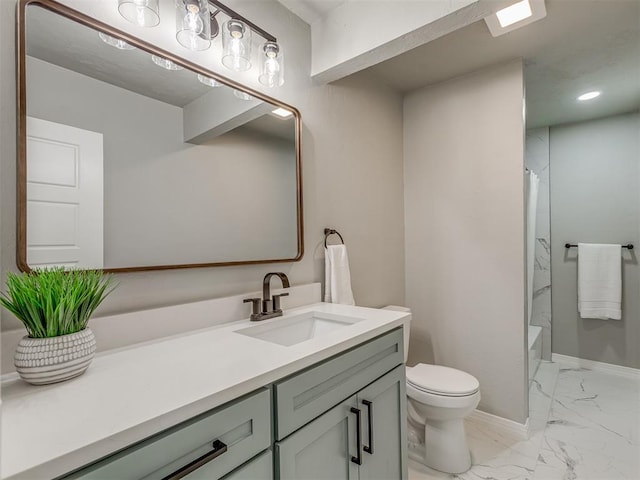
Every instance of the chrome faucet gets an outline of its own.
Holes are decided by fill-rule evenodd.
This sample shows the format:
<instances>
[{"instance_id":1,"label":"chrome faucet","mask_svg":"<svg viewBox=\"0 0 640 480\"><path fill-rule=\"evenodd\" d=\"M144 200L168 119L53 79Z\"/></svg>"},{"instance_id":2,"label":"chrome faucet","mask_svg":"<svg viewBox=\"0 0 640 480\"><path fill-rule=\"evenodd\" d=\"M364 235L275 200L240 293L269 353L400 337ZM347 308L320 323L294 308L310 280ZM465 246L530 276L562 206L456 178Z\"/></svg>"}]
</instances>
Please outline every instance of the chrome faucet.
<instances>
[{"instance_id":1,"label":"chrome faucet","mask_svg":"<svg viewBox=\"0 0 640 480\"><path fill-rule=\"evenodd\" d=\"M248 298L243 300L244 303L252 302L252 313L250 316L250 321L258 321L283 315L280 305L280 298L289 295L287 292L271 296L270 291L270 281L272 276L278 276L282 283L283 288L289 288L290 284L287 276L282 272L271 272L266 274L263 280L263 298ZM271 305L271 311L269 309Z\"/></svg>"}]
</instances>

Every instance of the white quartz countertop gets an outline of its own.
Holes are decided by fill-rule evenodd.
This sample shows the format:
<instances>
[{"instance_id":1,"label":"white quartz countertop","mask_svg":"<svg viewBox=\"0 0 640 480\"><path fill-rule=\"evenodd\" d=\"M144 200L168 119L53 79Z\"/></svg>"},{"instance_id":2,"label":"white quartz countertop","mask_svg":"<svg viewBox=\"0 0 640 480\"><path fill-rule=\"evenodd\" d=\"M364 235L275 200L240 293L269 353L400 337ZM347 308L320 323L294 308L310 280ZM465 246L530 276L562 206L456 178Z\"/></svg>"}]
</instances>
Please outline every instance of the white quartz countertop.
<instances>
[{"instance_id":1,"label":"white quartz countertop","mask_svg":"<svg viewBox=\"0 0 640 480\"><path fill-rule=\"evenodd\" d=\"M66 473L194 416L241 396L401 325L409 314L401 312L332 304L319 303L284 312L286 316L256 323L244 320L183 334L98 355L84 375L66 382L42 387L29 385L17 378L2 383L2 399L0 475L2 479L49 479ZM363 320L292 346L283 346L234 332L249 326L279 321L289 316L310 311L330 313L359 318Z\"/></svg>"}]
</instances>

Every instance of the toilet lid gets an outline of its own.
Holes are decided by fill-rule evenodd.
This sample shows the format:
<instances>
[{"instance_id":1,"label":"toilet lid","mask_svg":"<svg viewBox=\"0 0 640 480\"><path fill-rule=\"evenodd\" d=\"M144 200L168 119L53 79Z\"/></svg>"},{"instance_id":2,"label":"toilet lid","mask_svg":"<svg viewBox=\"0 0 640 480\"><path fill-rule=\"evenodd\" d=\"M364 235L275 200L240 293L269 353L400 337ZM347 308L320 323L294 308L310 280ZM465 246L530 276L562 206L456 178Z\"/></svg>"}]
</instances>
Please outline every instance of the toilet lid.
<instances>
[{"instance_id":1,"label":"toilet lid","mask_svg":"<svg viewBox=\"0 0 640 480\"><path fill-rule=\"evenodd\" d=\"M426 392L451 396L457 396L470 395L478 391L479 387L479 383L477 379L468 373L455 369L447 367L425 364L419 364L414 367L406 369L407 382L415 388Z\"/></svg>"}]
</instances>

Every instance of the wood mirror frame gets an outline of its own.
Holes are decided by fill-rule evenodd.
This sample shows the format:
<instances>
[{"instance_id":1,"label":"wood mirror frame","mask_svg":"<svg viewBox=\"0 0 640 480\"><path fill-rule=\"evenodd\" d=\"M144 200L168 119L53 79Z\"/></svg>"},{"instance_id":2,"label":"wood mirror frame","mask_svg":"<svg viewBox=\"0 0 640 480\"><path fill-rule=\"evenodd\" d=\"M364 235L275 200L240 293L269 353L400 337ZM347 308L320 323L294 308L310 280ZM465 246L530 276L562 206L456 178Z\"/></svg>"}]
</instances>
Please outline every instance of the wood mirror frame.
<instances>
[{"instance_id":1,"label":"wood mirror frame","mask_svg":"<svg viewBox=\"0 0 640 480\"><path fill-rule=\"evenodd\" d=\"M27 262L27 164L26 55L26 12L29 5L38 6L92 29L123 39L128 43L145 52L163 57L187 69L214 79L230 87L247 93L256 98L293 112L295 118L296 191L297 231L297 253L295 257L238 261L206 262L200 263L104 268L104 272L124 272L226 266L294 262L301 260L304 254L301 155L301 116L299 111L293 107L245 86L164 50L53 0L20 0L17 13L17 195L17 267L24 272L32 271Z\"/></svg>"}]
</instances>

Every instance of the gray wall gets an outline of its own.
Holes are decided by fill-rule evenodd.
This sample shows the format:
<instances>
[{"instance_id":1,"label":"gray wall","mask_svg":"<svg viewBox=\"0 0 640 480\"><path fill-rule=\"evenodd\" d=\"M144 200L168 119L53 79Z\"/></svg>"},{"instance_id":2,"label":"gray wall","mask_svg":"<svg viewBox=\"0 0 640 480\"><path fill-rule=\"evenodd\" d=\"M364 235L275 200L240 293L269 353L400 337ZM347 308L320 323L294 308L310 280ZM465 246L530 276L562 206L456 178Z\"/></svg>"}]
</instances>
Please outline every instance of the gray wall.
<instances>
[{"instance_id":1,"label":"gray wall","mask_svg":"<svg viewBox=\"0 0 640 480\"><path fill-rule=\"evenodd\" d=\"M549 127L536 128L538 129L527 130L525 144L525 165L539 177L539 186L536 216L536 234L533 288L533 298L531 324L542 327L542 358L551 362L551 268L550 225L549 176Z\"/></svg>"},{"instance_id":2,"label":"gray wall","mask_svg":"<svg viewBox=\"0 0 640 480\"><path fill-rule=\"evenodd\" d=\"M138 266L295 257L297 252L295 143L273 136L262 135L246 130L235 130L201 145L183 143L183 112L181 108L105 83L35 58L29 58L27 72L28 114L34 117L101 133L104 140L104 265L109 268Z\"/></svg>"},{"instance_id":3,"label":"gray wall","mask_svg":"<svg viewBox=\"0 0 640 480\"><path fill-rule=\"evenodd\" d=\"M224 75L235 79L297 107L301 111L303 123L302 146L305 234L305 257L299 263L132 273L118 276L119 287L100 309L102 315L258 290L264 273L275 270L287 273L293 285L322 280L324 272L322 240L324 227L331 226L340 231L348 245L354 294L357 304L374 307L404 302L404 247L402 152L402 97L391 90L364 79L346 79L327 86L314 85L310 78L310 34L308 26L275 1L233 1L228 4L277 36L286 49L287 69L286 84L281 88L266 92L257 81L257 70L235 74L221 66L215 51L190 52L178 45L171 28L140 29L122 19L111 2L88 2L81 0L65 0L64 3L96 16L108 23ZM8 271L15 271L15 96L14 41L15 1L3 0L0 4L2 26L0 48L2 87L0 101L2 108L0 128L0 162L2 243L2 283ZM20 328L19 322L2 310L2 329ZM3 366L4 371L11 369L12 346L3 346ZM171 1L162 1L162 7L171 12Z\"/></svg>"},{"instance_id":4,"label":"gray wall","mask_svg":"<svg viewBox=\"0 0 640 480\"><path fill-rule=\"evenodd\" d=\"M553 352L586 359L635 368L640 368L640 270L636 251L623 250L623 293L622 320L580 319L577 310L577 249L564 249L564 242L611 243L633 242L637 247L640 237L640 115L636 113L610 117L587 122L551 127L550 134L552 261Z\"/></svg>"},{"instance_id":5,"label":"gray wall","mask_svg":"<svg viewBox=\"0 0 640 480\"><path fill-rule=\"evenodd\" d=\"M522 62L515 61L415 91L406 96L404 103L405 224L406 228L406 303L413 310L412 335L409 353L409 364L423 362L443 364L469 372L479 380L482 398L479 409L523 424L527 418L525 341L524 202L523 167L524 146Z\"/></svg>"}]
</instances>

